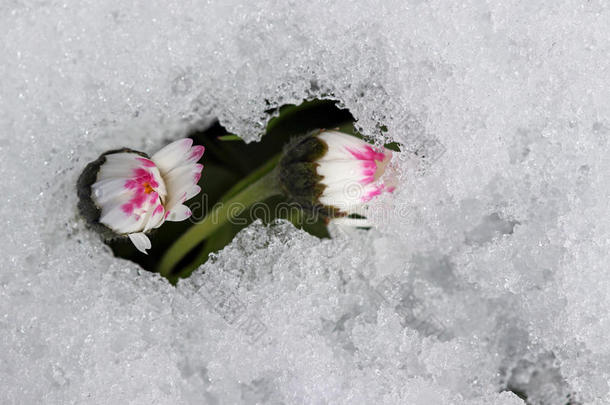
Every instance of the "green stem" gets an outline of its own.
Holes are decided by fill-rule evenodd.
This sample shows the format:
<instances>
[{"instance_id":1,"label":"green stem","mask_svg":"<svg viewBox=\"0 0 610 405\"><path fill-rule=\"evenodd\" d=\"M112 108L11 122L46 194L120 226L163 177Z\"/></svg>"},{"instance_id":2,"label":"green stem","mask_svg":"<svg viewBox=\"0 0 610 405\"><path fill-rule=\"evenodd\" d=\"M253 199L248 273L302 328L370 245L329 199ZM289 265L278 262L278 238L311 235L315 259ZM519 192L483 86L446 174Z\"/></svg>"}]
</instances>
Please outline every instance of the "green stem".
<instances>
[{"instance_id":1,"label":"green stem","mask_svg":"<svg viewBox=\"0 0 610 405\"><path fill-rule=\"evenodd\" d=\"M238 182L228 191L222 196L219 202L225 202L237 194L248 186L261 178L275 168L280 159L283 154L279 153L267 161L264 165L260 167L243 179Z\"/></svg>"},{"instance_id":2,"label":"green stem","mask_svg":"<svg viewBox=\"0 0 610 405\"><path fill-rule=\"evenodd\" d=\"M277 154L263 165L248 176L237 183L219 199L218 203L224 203L244 189L274 169L282 154ZM188 277L192 272L196 268L207 260L208 255L212 252L218 250L218 245L216 245L211 241L207 241L203 249L201 249L196 258L178 272L174 271L171 273L178 278ZM215 231L213 235L217 237L219 231ZM226 231L226 227L224 232L232 232L232 230ZM212 237L211 233L208 237Z\"/></svg>"},{"instance_id":3,"label":"green stem","mask_svg":"<svg viewBox=\"0 0 610 405\"><path fill-rule=\"evenodd\" d=\"M255 202L262 201L270 197L281 193L277 180L277 174L275 170L269 170L270 162L253 173L229 191L225 197L209 212L203 220L192 227L172 244L170 248L166 251L159 264L159 271L164 277L170 275L176 264L197 245L211 235L225 223L234 219ZM249 186L243 187L246 181L250 182ZM267 174L261 175L265 170ZM239 187L239 191L233 192Z\"/></svg>"}]
</instances>

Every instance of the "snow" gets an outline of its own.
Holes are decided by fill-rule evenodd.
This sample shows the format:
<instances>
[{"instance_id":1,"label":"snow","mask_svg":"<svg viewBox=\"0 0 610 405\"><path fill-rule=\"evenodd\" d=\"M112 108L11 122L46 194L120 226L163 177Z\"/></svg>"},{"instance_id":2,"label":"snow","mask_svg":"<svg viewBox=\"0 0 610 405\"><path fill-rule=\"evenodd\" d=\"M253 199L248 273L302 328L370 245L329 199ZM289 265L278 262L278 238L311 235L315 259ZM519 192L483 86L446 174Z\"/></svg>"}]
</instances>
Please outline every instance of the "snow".
<instances>
[{"instance_id":1,"label":"snow","mask_svg":"<svg viewBox=\"0 0 610 405\"><path fill-rule=\"evenodd\" d=\"M569 395L586 404L610 404L610 257L609 161L610 101L610 11L605 1L522 2L442 1L279 2L99 1L8 0L0 4L0 175L2 179L0 285L0 391L4 403L306 403L523 404L515 394L501 391L509 386L529 395L531 403L559 404ZM81 169L105 150L123 145L150 152L217 117L231 131L255 142L269 117L265 112L270 107L330 95L352 111L362 132L377 140L397 140L410 151L425 150L428 156L422 164L407 151L398 156L402 172L399 190L377 208L378 229L368 232L334 230L335 240L319 240L282 222L268 228L255 223L177 289L132 263L117 258L77 217L75 184Z\"/></svg>"}]
</instances>

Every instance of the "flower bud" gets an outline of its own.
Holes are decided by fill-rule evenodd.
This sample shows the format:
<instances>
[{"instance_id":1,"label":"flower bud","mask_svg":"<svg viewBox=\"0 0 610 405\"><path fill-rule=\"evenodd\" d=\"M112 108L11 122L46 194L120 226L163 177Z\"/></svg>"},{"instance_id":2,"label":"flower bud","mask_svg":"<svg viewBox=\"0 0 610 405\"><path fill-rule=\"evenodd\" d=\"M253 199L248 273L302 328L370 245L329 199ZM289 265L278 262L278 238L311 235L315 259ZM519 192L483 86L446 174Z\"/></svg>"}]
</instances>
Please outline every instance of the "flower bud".
<instances>
[{"instance_id":1,"label":"flower bud","mask_svg":"<svg viewBox=\"0 0 610 405\"><path fill-rule=\"evenodd\" d=\"M353 214L364 216L368 204L375 196L394 190L394 182L384 178L384 174L392 156L392 152L386 148L376 149L370 144L354 136L336 131L327 131L323 130L314 132L297 139L287 146L279 164L279 180L284 193L307 210L320 213L328 218L344 218ZM366 226L366 221L357 221L358 226Z\"/></svg>"}]
</instances>

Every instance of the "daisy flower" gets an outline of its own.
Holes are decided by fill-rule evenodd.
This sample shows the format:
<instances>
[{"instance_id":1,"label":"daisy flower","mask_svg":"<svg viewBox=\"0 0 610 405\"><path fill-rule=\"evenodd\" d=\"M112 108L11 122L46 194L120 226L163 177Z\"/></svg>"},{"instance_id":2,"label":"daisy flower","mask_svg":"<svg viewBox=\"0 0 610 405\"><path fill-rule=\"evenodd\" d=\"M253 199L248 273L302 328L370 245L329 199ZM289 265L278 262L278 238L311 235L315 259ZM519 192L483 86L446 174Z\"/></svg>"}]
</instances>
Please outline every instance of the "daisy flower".
<instances>
[{"instance_id":1,"label":"daisy flower","mask_svg":"<svg viewBox=\"0 0 610 405\"><path fill-rule=\"evenodd\" d=\"M354 136L336 131L323 130L298 139L287 147L280 162L279 176L281 186L286 194L303 207L323 214L337 223L356 226L371 226L365 218L350 218L354 214L364 217L370 201L380 194L394 191L396 182L394 177L385 173L392 158L392 152L385 148L378 148Z\"/></svg>"},{"instance_id":2,"label":"daisy flower","mask_svg":"<svg viewBox=\"0 0 610 405\"><path fill-rule=\"evenodd\" d=\"M197 163L203 154L204 146L192 146L192 139L186 138L169 144L150 157L143 153L125 148L105 153L85 168L78 181L79 208L83 216L109 239L119 236L127 236L139 251L144 253L151 248L151 242L146 234L152 230L158 228L166 221L181 221L190 217L191 211L182 203L198 194L202 190L197 184L201 176L202 165Z\"/></svg>"}]
</instances>

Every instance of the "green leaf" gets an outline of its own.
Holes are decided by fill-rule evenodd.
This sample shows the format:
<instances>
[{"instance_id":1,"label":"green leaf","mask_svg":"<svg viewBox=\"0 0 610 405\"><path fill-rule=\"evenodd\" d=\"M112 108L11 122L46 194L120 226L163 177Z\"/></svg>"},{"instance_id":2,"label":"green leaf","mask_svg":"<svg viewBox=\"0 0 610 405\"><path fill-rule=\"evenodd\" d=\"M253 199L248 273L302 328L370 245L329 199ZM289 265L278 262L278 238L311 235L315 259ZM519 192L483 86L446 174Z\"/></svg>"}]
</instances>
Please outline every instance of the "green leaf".
<instances>
[{"instance_id":1,"label":"green leaf","mask_svg":"<svg viewBox=\"0 0 610 405\"><path fill-rule=\"evenodd\" d=\"M226 135L218 136L218 139L222 141L242 141L243 143L243 139L237 135L231 134Z\"/></svg>"}]
</instances>

